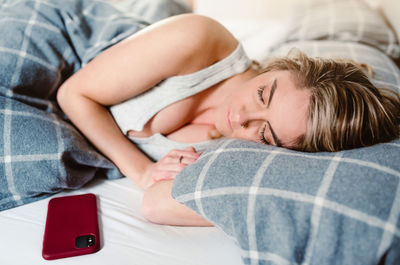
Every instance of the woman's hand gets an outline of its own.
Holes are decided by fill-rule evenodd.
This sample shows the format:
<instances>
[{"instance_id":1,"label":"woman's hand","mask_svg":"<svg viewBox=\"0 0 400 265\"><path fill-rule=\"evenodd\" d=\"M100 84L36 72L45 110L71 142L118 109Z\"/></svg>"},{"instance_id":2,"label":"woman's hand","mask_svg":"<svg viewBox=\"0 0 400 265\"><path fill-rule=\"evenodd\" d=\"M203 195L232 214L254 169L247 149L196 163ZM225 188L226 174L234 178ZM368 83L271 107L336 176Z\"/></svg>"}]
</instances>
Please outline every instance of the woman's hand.
<instances>
[{"instance_id":1,"label":"woman's hand","mask_svg":"<svg viewBox=\"0 0 400 265\"><path fill-rule=\"evenodd\" d=\"M153 164L149 165L148 169L147 171L151 178L154 182L158 182L163 180L174 179L177 174L186 166L193 163L197 160L200 155L193 147L188 147L183 150L172 150L165 156L157 162Z\"/></svg>"}]
</instances>

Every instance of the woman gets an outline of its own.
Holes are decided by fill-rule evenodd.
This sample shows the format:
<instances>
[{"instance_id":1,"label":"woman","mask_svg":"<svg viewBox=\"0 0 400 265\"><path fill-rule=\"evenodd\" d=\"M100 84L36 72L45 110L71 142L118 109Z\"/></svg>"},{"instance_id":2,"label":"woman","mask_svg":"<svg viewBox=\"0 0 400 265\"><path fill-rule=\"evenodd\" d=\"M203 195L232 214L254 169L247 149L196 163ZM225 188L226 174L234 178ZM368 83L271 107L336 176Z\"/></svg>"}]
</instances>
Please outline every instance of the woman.
<instances>
[{"instance_id":1,"label":"woman","mask_svg":"<svg viewBox=\"0 0 400 265\"><path fill-rule=\"evenodd\" d=\"M377 90L355 63L323 60L313 60L301 54L295 59L285 58L271 62L263 73L254 67L235 38L219 23L206 17L192 14L173 17L152 25L105 51L65 82L59 90L58 97L59 104L72 121L90 141L116 165L121 172L146 191L143 202L143 212L150 221L173 225L211 225L191 210L173 200L170 193L174 176L186 166L196 161L199 155L192 143L204 142L221 137L232 137L306 151L331 151L369 145L398 137L400 101L399 96L384 90ZM167 143L186 143L188 147L182 150L174 149L153 161L144 154L127 136L139 143L141 138L151 139L155 135L162 136Z\"/></svg>"}]
</instances>

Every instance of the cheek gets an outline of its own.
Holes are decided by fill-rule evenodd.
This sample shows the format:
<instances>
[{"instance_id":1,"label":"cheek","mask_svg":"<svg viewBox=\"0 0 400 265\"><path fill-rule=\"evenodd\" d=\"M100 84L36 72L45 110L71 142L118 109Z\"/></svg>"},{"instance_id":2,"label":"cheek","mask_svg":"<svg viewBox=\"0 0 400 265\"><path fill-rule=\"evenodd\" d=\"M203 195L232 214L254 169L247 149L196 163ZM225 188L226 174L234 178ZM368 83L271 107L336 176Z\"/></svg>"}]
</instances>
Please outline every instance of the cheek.
<instances>
[{"instance_id":1,"label":"cheek","mask_svg":"<svg viewBox=\"0 0 400 265\"><path fill-rule=\"evenodd\" d=\"M247 88L243 88L232 95L232 102L238 106L248 105L250 104L251 106L257 103L256 98L257 92L256 92L253 90Z\"/></svg>"},{"instance_id":2,"label":"cheek","mask_svg":"<svg viewBox=\"0 0 400 265\"><path fill-rule=\"evenodd\" d=\"M261 129L257 126L250 126L252 127L245 128L238 130L233 133L232 137L235 138L252 141L256 142L260 142L259 129Z\"/></svg>"}]
</instances>

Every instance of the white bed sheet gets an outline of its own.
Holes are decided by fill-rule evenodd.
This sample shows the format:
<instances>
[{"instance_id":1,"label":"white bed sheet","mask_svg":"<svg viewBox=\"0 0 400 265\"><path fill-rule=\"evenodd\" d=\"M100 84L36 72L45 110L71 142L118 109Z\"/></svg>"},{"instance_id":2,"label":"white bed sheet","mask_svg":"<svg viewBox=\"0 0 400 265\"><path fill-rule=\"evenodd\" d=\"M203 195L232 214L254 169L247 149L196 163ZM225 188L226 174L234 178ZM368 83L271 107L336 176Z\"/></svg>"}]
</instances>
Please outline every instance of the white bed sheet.
<instances>
[{"instance_id":1,"label":"white bed sheet","mask_svg":"<svg viewBox=\"0 0 400 265\"><path fill-rule=\"evenodd\" d=\"M145 220L141 213L140 208L143 193L130 179L125 178L116 180L97 179L80 190L62 192L52 197L88 193L93 193L97 195L101 238L101 250L93 254L51 261L44 260L41 255L44 229L48 202L50 198L1 212L0 213L0 265L70 264L79 265L99 265L103 264L112 265L195 265L242 265L239 249L231 239L217 228L211 227L206 228L196 227L177 227L152 224ZM252 59L263 60L271 48L281 36L284 26L277 20L228 19L220 19L221 23L225 25L243 44L246 51Z\"/></svg>"},{"instance_id":2,"label":"white bed sheet","mask_svg":"<svg viewBox=\"0 0 400 265\"><path fill-rule=\"evenodd\" d=\"M0 213L0 233L1 237L0 246L1 251L0 264L4 265L41 264L83 264L87 265L110 264L120 265L131 264L149 265L162 264L169 265L213 264L217 265L226 264L238 265L242 263L236 246L229 238L216 228L183 227L163 226L150 223L144 219L140 211L140 205L143 193L140 189L135 186L131 180L125 178L116 180L97 180L85 187L77 191L63 192L52 197L92 192L97 195L99 220L101 237L101 250L94 254L51 261L45 261L41 256L43 236L48 202L50 198L37 202L5 211Z\"/></svg>"}]
</instances>

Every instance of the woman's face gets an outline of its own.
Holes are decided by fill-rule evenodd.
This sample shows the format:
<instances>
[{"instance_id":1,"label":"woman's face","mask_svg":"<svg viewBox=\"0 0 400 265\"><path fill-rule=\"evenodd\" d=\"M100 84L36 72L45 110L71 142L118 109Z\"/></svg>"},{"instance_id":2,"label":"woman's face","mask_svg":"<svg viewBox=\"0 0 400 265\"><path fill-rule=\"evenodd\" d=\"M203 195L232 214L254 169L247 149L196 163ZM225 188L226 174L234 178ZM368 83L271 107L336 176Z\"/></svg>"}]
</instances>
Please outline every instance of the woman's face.
<instances>
[{"instance_id":1,"label":"woman's face","mask_svg":"<svg viewBox=\"0 0 400 265\"><path fill-rule=\"evenodd\" d=\"M306 132L306 126L308 118L308 109L310 93L308 89L297 89L295 84L289 71L273 71L261 74L247 81L241 86L237 87L224 101L217 109L215 125L218 131L225 137L244 139L268 144L278 146L291 147L297 138Z\"/></svg>"}]
</instances>

